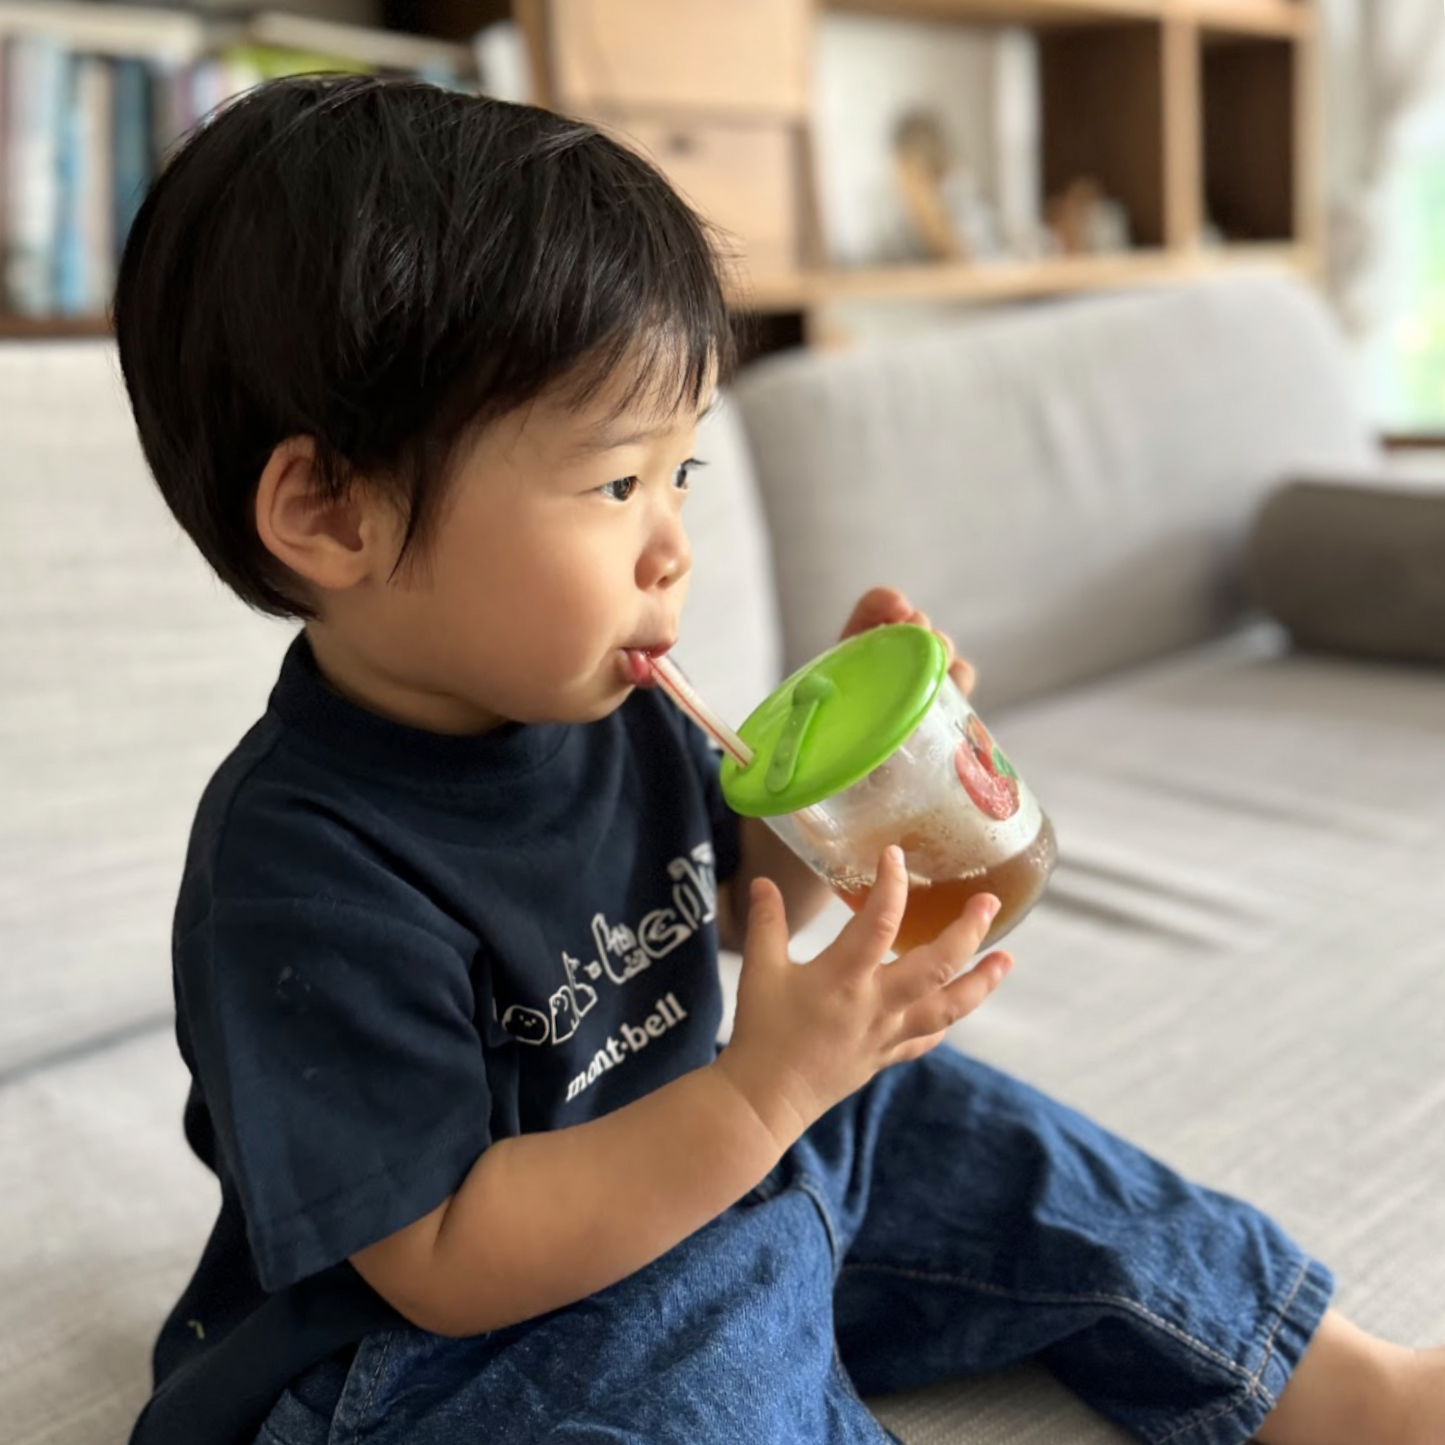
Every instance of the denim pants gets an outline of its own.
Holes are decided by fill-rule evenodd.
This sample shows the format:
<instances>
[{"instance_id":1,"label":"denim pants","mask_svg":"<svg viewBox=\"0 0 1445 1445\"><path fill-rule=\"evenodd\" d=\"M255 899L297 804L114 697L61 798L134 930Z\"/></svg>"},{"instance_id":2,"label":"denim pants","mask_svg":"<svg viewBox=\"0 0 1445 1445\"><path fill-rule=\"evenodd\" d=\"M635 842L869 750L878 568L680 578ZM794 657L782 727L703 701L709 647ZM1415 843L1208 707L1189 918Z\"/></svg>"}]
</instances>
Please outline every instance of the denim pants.
<instances>
[{"instance_id":1,"label":"denim pants","mask_svg":"<svg viewBox=\"0 0 1445 1445\"><path fill-rule=\"evenodd\" d=\"M272 1411L256 1445L659 1445L876 1445L890 1438L859 1399L1036 1357L1094 1408L1152 1445L1238 1445L1251 1437L1278 1397L1325 1310L1333 1279L1249 1205L1197 1187L1038 1091L944 1047L914 1063L892 1067L816 1123L757 1190L650 1265L601 1293L532 1321L461 1341L405 1327L368 1336L348 1363L329 1362L301 1378Z\"/></svg>"}]
</instances>

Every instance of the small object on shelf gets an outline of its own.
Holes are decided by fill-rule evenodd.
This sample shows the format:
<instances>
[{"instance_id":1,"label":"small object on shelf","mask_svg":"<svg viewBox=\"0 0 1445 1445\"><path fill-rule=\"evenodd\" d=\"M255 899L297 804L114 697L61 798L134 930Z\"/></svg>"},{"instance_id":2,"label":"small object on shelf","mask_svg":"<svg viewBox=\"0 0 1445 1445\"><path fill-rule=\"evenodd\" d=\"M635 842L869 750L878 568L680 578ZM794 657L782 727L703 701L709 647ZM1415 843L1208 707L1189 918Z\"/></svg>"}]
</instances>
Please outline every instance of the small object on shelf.
<instances>
[{"instance_id":1,"label":"small object on shelf","mask_svg":"<svg viewBox=\"0 0 1445 1445\"><path fill-rule=\"evenodd\" d=\"M966 250L955 230L944 195L944 181L949 165L946 143L936 116L927 111L913 111L904 115L895 129L893 140L895 171L913 232L929 256L940 261L968 259Z\"/></svg>"},{"instance_id":2,"label":"small object on shelf","mask_svg":"<svg viewBox=\"0 0 1445 1445\"><path fill-rule=\"evenodd\" d=\"M943 178L944 202L955 233L960 239L963 250L974 261L998 259L1002 250L997 212L983 194L975 170L965 163L957 163L950 168Z\"/></svg>"},{"instance_id":3,"label":"small object on shelf","mask_svg":"<svg viewBox=\"0 0 1445 1445\"><path fill-rule=\"evenodd\" d=\"M1048 226L1056 237L1060 253L1067 256L1114 254L1131 249L1131 237L1128 213L1121 203L1107 194L1095 178L1086 176L1075 179L1061 192L1050 199L1046 209Z\"/></svg>"},{"instance_id":4,"label":"small object on shelf","mask_svg":"<svg viewBox=\"0 0 1445 1445\"><path fill-rule=\"evenodd\" d=\"M1112 197L1104 197L1095 204L1089 218L1088 229L1089 248L1092 254L1117 254L1131 249L1131 234L1128 213L1122 203Z\"/></svg>"},{"instance_id":5,"label":"small object on shelf","mask_svg":"<svg viewBox=\"0 0 1445 1445\"><path fill-rule=\"evenodd\" d=\"M965 161L952 157L937 117L929 111L909 111L895 129L894 150L896 173L914 233L932 259L980 261L997 257L1001 249L996 212L983 195L975 170Z\"/></svg>"}]
</instances>

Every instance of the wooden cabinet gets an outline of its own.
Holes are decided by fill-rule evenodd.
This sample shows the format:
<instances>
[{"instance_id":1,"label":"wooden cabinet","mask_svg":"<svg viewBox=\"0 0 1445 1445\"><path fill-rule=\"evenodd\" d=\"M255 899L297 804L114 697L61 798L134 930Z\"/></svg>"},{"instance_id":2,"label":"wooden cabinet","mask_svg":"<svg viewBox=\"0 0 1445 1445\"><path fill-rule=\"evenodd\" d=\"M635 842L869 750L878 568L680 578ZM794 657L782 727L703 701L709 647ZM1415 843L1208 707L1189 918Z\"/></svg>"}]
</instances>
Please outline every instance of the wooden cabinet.
<instances>
[{"instance_id":1,"label":"wooden cabinet","mask_svg":"<svg viewBox=\"0 0 1445 1445\"><path fill-rule=\"evenodd\" d=\"M720 230L725 248L736 245L750 272L767 275L784 274L798 269L801 219L798 190L799 161L795 128L784 121L697 121L682 119L630 119L620 124L620 138L634 144L654 161L695 208Z\"/></svg>"},{"instance_id":2,"label":"wooden cabinet","mask_svg":"<svg viewBox=\"0 0 1445 1445\"><path fill-rule=\"evenodd\" d=\"M669 111L682 116L720 113L727 116L801 118L808 114L813 15L808 0L554 0L547 10L550 101L572 112Z\"/></svg>"},{"instance_id":3,"label":"wooden cabinet","mask_svg":"<svg viewBox=\"0 0 1445 1445\"><path fill-rule=\"evenodd\" d=\"M528 37L538 98L543 103L591 121L644 151L722 234L724 247L738 275L773 285L798 274L819 257L809 135L814 12L812 0L517 0L514 10Z\"/></svg>"}]
</instances>

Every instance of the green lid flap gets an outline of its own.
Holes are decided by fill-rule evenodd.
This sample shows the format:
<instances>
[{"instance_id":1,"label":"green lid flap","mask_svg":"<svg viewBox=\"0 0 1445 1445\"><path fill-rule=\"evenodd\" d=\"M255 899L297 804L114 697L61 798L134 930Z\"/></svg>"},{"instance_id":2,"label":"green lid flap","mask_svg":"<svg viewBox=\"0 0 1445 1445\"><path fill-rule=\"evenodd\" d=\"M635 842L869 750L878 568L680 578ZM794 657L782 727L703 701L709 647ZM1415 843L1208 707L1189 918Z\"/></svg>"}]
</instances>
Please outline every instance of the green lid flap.
<instances>
[{"instance_id":1,"label":"green lid flap","mask_svg":"<svg viewBox=\"0 0 1445 1445\"><path fill-rule=\"evenodd\" d=\"M774 816L812 806L850 787L884 761L912 733L928 710L948 671L946 645L931 631L908 623L878 627L841 643L790 677L749 716L738 731L757 756L745 770L729 757L722 765L722 787L730 807L744 816Z\"/></svg>"}]
</instances>

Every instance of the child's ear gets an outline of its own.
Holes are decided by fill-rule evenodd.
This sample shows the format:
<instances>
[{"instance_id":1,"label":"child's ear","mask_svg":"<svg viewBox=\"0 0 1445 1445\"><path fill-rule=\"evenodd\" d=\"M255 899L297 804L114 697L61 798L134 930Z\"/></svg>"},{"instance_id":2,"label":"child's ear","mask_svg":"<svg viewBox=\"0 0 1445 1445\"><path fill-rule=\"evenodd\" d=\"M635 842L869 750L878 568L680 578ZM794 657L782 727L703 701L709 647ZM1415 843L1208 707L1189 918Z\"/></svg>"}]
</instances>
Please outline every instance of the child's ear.
<instances>
[{"instance_id":1,"label":"child's ear","mask_svg":"<svg viewBox=\"0 0 1445 1445\"><path fill-rule=\"evenodd\" d=\"M255 526L264 547L293 573L324 591L344 591L375 577L384 579L392 574L399 537L395 514L374 489L363 485L351 486L340 499L327 498L319 473L314 442L309 437L288 438L275 448L262 474L255 498Z\"/></svg>"}]
</instances>

